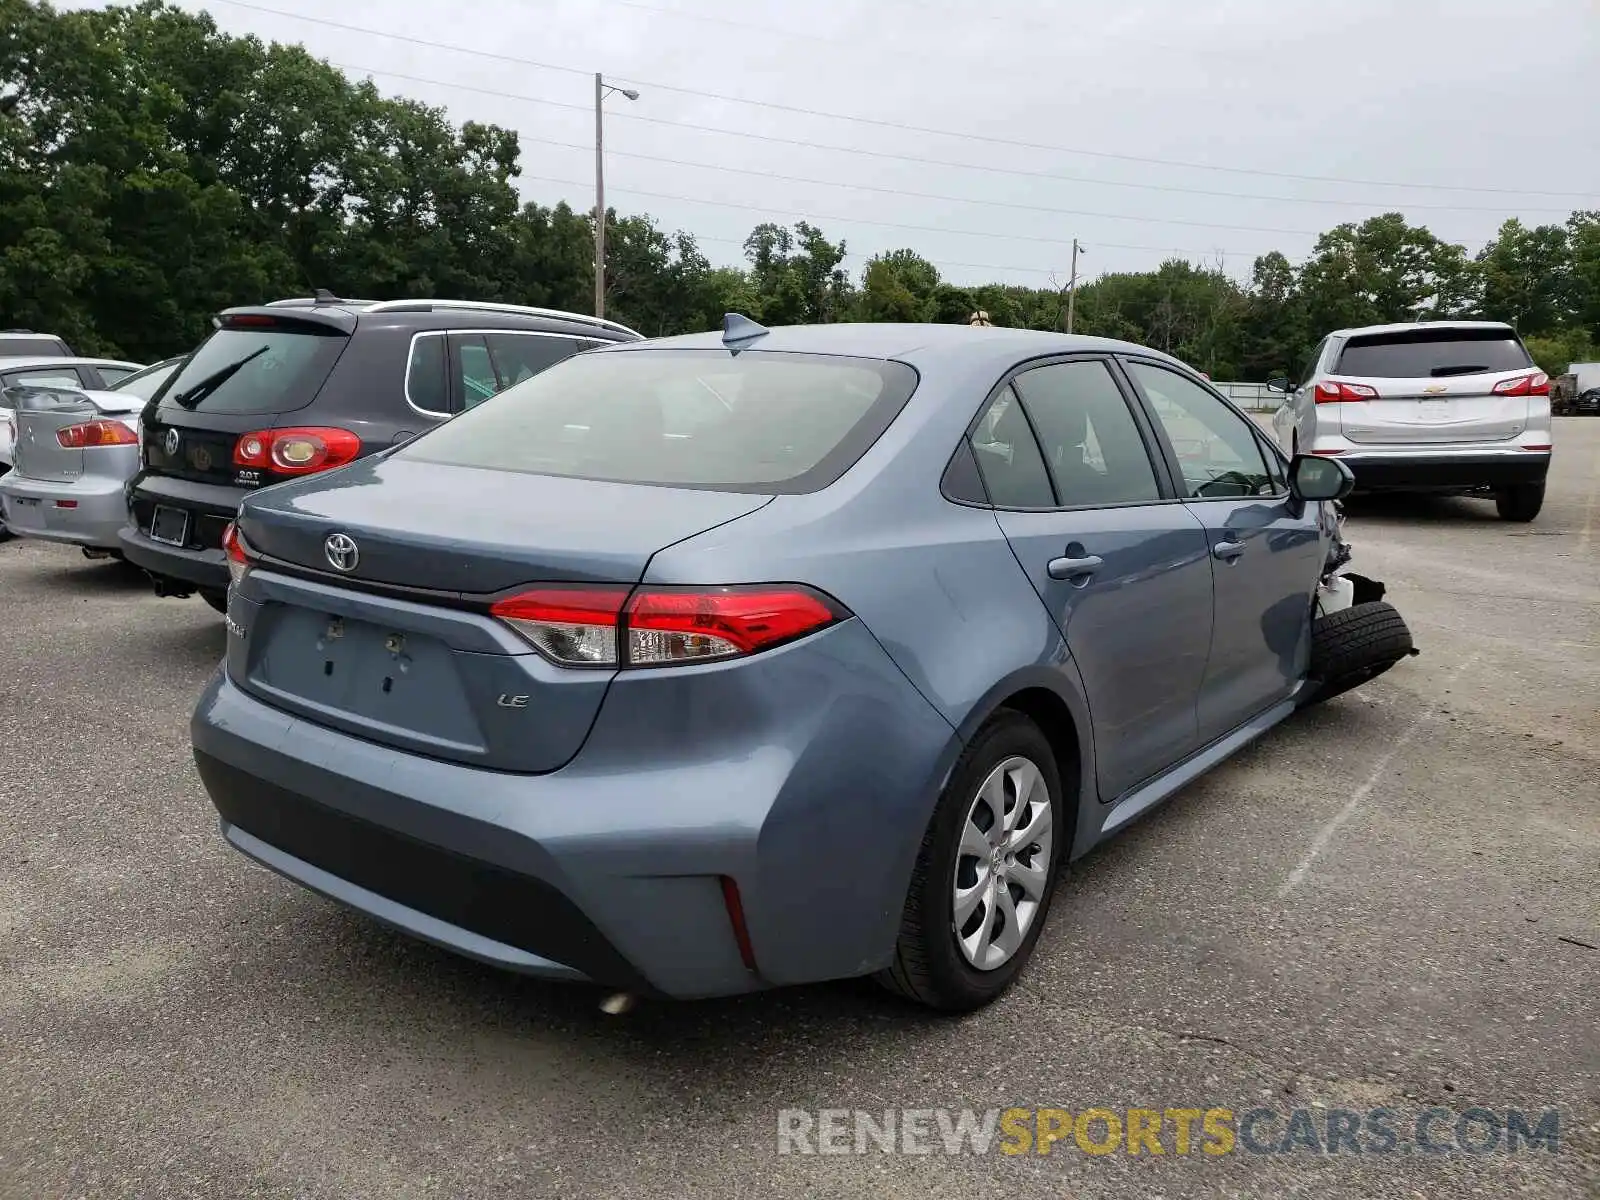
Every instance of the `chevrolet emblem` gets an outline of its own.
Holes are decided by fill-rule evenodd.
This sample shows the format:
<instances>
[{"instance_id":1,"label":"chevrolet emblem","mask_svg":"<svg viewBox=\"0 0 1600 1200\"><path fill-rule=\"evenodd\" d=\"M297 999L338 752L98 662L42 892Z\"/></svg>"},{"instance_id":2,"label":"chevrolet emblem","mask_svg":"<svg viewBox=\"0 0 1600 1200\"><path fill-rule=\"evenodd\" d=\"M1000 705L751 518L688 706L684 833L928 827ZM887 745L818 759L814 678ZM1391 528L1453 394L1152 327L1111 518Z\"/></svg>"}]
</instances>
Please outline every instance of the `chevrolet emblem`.
<instances>
[{"instance_id":1,"label":"chevrolet emblem","mask_svg":"<svg viewBox=\"0 0 1600 1200\"><path fill-rule=\"evenodd\" d=\"M1448 390L1447 385L1437 384L1425 388L1425 394L1433 395L1446 392Z\"/></svg>"}]
</instances>

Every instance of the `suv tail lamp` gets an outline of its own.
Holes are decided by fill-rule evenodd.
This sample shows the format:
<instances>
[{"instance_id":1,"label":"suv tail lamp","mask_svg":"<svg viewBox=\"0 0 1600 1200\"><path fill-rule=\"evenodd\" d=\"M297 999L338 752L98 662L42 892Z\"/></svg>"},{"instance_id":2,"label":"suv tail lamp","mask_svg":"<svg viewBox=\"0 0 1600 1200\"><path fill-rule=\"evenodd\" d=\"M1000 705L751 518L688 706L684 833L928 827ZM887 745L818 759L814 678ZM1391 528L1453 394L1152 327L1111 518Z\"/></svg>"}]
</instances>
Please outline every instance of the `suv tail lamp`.
<instances>
[{"instance_id":1,"label":"suv tail lamp","mask_svg":"<svg viewBox=\"0 0 1600 1200\"><path fill-rule=\"evenodd\" d=\"M238 438L233 453L233 462L236 467L270 471L284 475L308 474L344 465L355 459L360 454L361 442L357 435L345 429L322 427L291 427L245 433Z\"/></svg>"},{"instance_id":2,"label":"suv tail lamp","mask_svg":"<svg viewBox=\"0 0 1600 1200\"><path fill-rule=\"evenodd\" d=\"M226 556L230 577L233 584L238 585L253 564L254 555L237 526L237 522L229 522L222 535L221 544Z\"/></svg>"},{"instance_id":3,"label":"suv tail lamp","mask_svg":"<svg viewBox=\"0 0 1600 1200\"><path fill-rule=\"evenodd\" d=\"M749 656L847 619L852 614L826 596L802 585L767 585L708 588L639 588L574 585L543 585L493 603L489 612L509 625L553 663L574 667L665 667Z\"/></svg>"},{"instance_id":4,"label":"suv tail lamp","mask_svg":"<svg viewBox=\"0 0 1600 1200\"><path fill-rule=\"evenodd\" d=\"M1499 381L1492 389L1494 393L1507 396L1548 396L1550 391L1549 376L1543 372L1536 372L1532 374Z\"/></svg>"},{"instance_id":5,"label":"suv tail lamp","mask_svg":"<svg viewBox=\"0 0 1600 1200\"><path fill-rule=\"evenodd\" d=\"M1319 404L1328 403L1365 401L1378 398L1378 391L1369 385L1327 381L1316 384L1314 395L1314 402Z\"/></svg>"},{"instance_id":6,"label":"suv tail lamp","mask_svg":"<svg viewBox=\"0 0 1600 1200\"><path fill-rule=\"evenodd\" d=\"M55 434L58 444L64 449L80 449L93 447L137 444L138 438L133 429L120 421L108 420L95 420L58 429Z\"/></svg>"}]
</instances>

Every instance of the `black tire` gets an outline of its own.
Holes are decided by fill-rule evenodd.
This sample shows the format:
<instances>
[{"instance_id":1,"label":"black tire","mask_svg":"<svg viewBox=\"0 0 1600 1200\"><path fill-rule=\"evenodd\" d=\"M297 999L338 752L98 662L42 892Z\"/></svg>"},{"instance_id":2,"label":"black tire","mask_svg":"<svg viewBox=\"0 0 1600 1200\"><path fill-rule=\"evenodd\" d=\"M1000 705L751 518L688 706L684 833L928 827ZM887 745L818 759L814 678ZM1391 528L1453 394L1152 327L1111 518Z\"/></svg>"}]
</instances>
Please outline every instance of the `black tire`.
<instances>
[{"instance_id":1,"label":"black tire","mask_svg":"<svg viewBox=\"0 0 1600 1200\"><path fill-rule=\"evenodd\" d=\"M14 536L5 524L2 518L0 521L0 542L4 542L11 539ZM0 464L0 477L3 477L9 472L10 468L4 464Z\"/></svg>"},{"instance_id":2,"label":"black tire","mask_svg":"<svg viewBox=\"0 0 1600 1200\"><path fill-rule=\"evenodd\" d=\"M1533 521L1541 511L1545 496L1546 486L1544 480L1534 484L1511 485L1495 492L1495 501L1499 516L1505 520L1524 523Z\"/></svg>"},{"instance_id":3,"label":"black tire","mask_svg":"<svg viewBox=\"0 0 1600 1200\"><path fill-rule=\"evenodd\" d=\"M1002 994L1028 962L1046 922L1061 863L1070 847L1071 817L1050 743L1027 716L1003 709L981 729L960 757L930 819L912 876L892 965L876 977L883 986L908 999L947 1012L966 1012L982 1007ZM978 790L993 770L1011 756L1023 756L1038 767L1051 805L1052 839L1041 900L1026 935L1008 962L991 970L978 970L967 961L956 942L953 889L961 832Z\"/></svg>"},{"instance_id":4,"label":"black tire","mask_svg":"<svg viewBox=\"0 0 1600 1200\"><path fill-rule=\"evenodd\" d=\"M202 599L212 608L219 613L226 615L228 605L226 592L218 592L207 589L198 593Z\"/></svg>"},{"instance_id":5,"label":"black tire","mask_svg":"<svg viewBox=\"0 0 1600 1200\"><path fill-rule=\"evenodd\" d=\"M1322 702L1376 678L1402 659L1415 653L1412 637L1404 620L1394 607L1386 602L1378 601L1356 605L1313 621L1310 678L1312 686L1304 705Z\"/></svg>"}]
</instances>

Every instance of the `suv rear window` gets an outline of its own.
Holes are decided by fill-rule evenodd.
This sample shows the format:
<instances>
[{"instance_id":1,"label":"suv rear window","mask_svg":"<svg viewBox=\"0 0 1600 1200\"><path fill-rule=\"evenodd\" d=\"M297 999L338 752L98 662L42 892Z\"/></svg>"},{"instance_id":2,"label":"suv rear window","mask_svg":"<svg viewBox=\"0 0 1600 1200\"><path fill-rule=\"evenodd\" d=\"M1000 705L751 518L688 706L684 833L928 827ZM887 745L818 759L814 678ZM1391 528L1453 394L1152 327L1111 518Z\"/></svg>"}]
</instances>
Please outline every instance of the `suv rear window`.
<instances>
[{"instance_id":1,"label":"suv rear window","mask_svg":"<svg viewBox=\"0 0 1600 1200\"><path fill-rule=\"evenodd\" d=\"M32 336L28 337L0 336L0 357L20 357L43 356L66 357L72 354L66 343L57 338Z\"/></svg>"},{"instance_id":2,"label":"suv rear window","mask_svg":"<svg viewBox=\"0 0 1600 1200\"><path fill-rule=\"evenodd\" d=\"M1353 337L1346 343L1333 372L1344 376L1380 378L1421 378L1501 372L1532 366L1530 357L1518 338L1507 330L1421 329Z\"/></svg>"},{"instance_id":3,"label":"suv rear window","mask_svg":"<svg viewBox=\"0 0 1600 1200\"><path fill-rule=\"evenodd\" d=\"M507 390L407 444L397 455L420 461L518 472L725 491L794 493L817 490L836 480L886 429L916 388L916 372L904 364L873 359L752 351L734 355L722 350L633 350L575 356Z\"/></svg>"},{"instance_id":4,"label":"suv rear window","mask_svg":"<svg viewBox=\"0 0 1600 1200\"><path fill-rule=\"evenodd\" d=\"M269 328L222 328L200 346L161 396L160 408L180 408L218 414L271 414L297 410L312 402L349 340L338 330L306 325L297 326L280 324Z\"/></svg>"}]
</instances>

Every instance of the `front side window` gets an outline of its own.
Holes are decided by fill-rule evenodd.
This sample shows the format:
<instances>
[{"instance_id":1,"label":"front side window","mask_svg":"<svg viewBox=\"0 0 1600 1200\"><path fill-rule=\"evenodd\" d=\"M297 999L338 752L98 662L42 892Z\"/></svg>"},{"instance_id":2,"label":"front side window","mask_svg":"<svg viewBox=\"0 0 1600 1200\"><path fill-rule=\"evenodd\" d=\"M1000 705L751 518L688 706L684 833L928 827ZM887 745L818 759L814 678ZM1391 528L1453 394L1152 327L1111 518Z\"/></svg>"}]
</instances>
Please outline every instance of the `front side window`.
<instances>
[{"instance_id":1,"label":"front side window","mask_svg":"<svg viewBox=\"0 0 1600 1200\"><path fill-rule=\"evenodd\" d=\"M1140 362L1128 362L1128 369L1148 398L1153 411L1175 452L1187 498L1214 499L1273 495L1274 486L1254 430L1249 421L1208 390L1172 370Z\"/></svg>"},{"instance_id":2,"label":"front side window","mask_svg":"<svg viewBox=\"0 0 1600 1200\"><path fill-rule=\"evenodd\" d=\"M546 369L408 443L397 455L415 460L470 467L621 482L748 492L796 492L817 490L836 479L883 433L916 388L916 372L904 364L879 360L780 352L662 349L575 355Z\"/></svg>"},{"instance_id":3,"label":"front side window","mask_svg":"<svg viewBox=\"0 0 1600 1200\"><path fill-rule=\"evenodd\" d=\"M1041 450L1015 391L1009 385L995 398L972 434L970 441L990 504L1006 508L1050 508L1056 506L1056 498Z\"/></svg>"},{"instance_id":4,"label":"front side window","mask_svg":"<svg viewBox=\"0 0 1600 1200\"><path fill-rule=\"evenodd\" d=\"M1105 505L1151 502L1161 499L1154 469L1132 414L1105 362L1094 360L1047 365L1024 372L1014 381L1033 423L1062 506Z\"/></svg>"}]
</instances>

